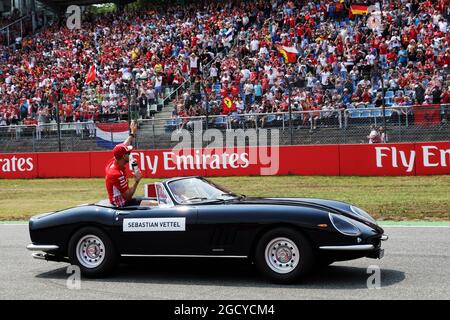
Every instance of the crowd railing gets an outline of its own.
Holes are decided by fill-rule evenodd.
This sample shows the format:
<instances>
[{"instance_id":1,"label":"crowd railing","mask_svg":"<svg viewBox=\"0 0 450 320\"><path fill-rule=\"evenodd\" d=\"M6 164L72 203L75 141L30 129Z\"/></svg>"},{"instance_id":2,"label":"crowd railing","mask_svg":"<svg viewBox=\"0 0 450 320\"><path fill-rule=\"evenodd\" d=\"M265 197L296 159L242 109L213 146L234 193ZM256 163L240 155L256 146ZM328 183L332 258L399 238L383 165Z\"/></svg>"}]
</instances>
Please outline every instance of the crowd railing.
<instances>
[{"instance_id":1,"label":"crowd railing","mask_svg":"<svg viewBox=\"0 0 450 320\"><path fill-rule=\"evenodd\" d=\"M204 133L207 129L215 129L224 132L239 129L245 130L254 129L258 135L262 129L278 130L281 138L280 144L330 144L353 143L367 143L370 132L382 128L391 142L441 141L450 141L450 104L437 105L394 106L387 108L361 108L325 110L293 110L291 115L287 112L263 113L236 113L215 115L211 114L187 117L139 119L139 134L135 146L145 148L168 148L173 145L172 136L184 129L192 135L197 129ZM78 122L61 122L58 131L58 125L54 119L49 123L41 123L34 125L20 125L0 126L0 152L4 152L21 146L29 148L50 143L61 142L64 150L82 150L86 148L94 149L98 147L95 141L98 136L97 127L99 122L91 118ZM102 139L108 141L110 136L111 143L117 142L117 137L111 130L111 134L103 134ZM101 122L108 122L114 125L120 121L118 116L113 114L111 119Z\"/></svg>"}]
</instances>

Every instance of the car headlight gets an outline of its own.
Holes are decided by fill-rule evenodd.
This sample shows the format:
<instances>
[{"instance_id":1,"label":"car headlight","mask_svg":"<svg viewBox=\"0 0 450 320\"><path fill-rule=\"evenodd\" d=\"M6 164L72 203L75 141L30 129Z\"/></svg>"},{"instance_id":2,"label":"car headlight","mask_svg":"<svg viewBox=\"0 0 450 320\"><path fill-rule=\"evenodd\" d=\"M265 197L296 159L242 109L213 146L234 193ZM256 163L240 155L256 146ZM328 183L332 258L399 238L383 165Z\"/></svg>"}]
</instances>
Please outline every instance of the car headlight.
<instances>
[{"instance_id":1,"label":"car headlight","mask_svg":"<svg viewBox=\"0 0 450 320\"><path fill-rule=\"evenodd\" d=\"M367 212L359 208L354 206L350 206L351 211L356 214L363 217L364 218L372 222L376 222Z\"/></svg>"},{"instance_id":2,"label":"car headlight","mask_svg":"<svg viewBox=\"0 0 450 320\"><path fill-rule=\"evenodd\" d=\"M330 213L329 212L329 217L332 224L336 230L345 235L350 236L357 236L361 235L361 231L357 228L350 218L341 215Z\"/></svg>"}]
</instances>

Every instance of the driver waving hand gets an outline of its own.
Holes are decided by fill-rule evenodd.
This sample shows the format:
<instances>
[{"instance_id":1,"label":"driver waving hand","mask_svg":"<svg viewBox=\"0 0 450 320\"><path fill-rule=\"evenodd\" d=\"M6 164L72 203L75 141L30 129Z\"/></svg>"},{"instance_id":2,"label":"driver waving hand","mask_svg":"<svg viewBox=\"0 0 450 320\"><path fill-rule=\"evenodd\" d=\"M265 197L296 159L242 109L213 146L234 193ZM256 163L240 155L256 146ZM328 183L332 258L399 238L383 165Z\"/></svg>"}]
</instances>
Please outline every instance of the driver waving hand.
<instances>
[{"instance_id":1,"label":"driver waving hand","mask_svg":"<svg viewBox=\"0 0 450 320\"><path fill-rule=\"evenodd\" d=\"M115 146L113 150L114 157L107 163L105 170L105 181L110 203L118 207L140 205L140 200L133 198L139 183L142 178L142 174L138 169L134 174L134 183L131 188L128 185L125 168L130 160L130 154L133 148L131 145L132 140L135 136L137 131L137 125L135 121L132 121L130 125L130 136L122 143Z\"/></svg>"}]
</instances>

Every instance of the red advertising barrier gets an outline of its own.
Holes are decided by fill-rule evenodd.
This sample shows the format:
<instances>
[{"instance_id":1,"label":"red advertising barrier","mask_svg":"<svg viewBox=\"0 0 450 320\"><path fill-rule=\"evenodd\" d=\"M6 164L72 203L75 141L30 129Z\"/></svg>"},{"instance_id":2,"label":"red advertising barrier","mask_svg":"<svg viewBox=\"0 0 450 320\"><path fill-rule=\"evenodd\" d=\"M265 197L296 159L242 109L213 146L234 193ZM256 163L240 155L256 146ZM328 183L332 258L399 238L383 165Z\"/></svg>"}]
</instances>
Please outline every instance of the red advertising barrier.
<instances>
[{"instance_id":1,"label":"red advertising barrier","mask_svg":"<svg viewBox=\"0 0 450 320\"><path fill-rule=\"evenodd\" d=\"M105 168L106 164L112 157L112 152L98 151L96 152L90 152L90 159L88 164L86 165L91 168L90 169L90 176L93 177L104 177L105 175Z\"/></svg>"},{"instance_id":2,"label":"red advertising barrier","mask_svg":"<svg viewBox=\"0 0 450 320\"><path fill-rule=\"evenodd\" d=\"M357 176L388 176L415 175L415 167L414 144L370 144L366 145L339 145L341 175L346 176L356 175Z\"/></svg>"},{"instance_id":3,"label":"red advertising barrier","mask_svg":"<svg viewBox=\"0 0 450 320\"><path fill-rule=\"evenodd\" d=\"M415 143L416 161L416 175L435 175L450 174L450 142L436 142L434 143Z\"/></svg>"},{"instance_id":4,"label":"red advertising barrier","mask_svg":"<svg viewBox=\"0 0 450 320\"><path fill-rule=\"evenodd\" d=\"M38 168L38 177L42 178L65 177L74 177L87 178L91 177L90 158L90 152L49 152L47 153L38 153L38 163L40 164Z\"/></svg>"},{"instance_id":5,"label":"red advertising barrier","mask_svg":"<svg viewBox=\"0 0 450 320\"><path fill-rule=\"evenodd\" d=\"M16 154L0 154L0 179L9 179L32 178L38 178L38 153L18 153Z\"/></svg>"},{"instance_id":6,"label":"red advertising barrier","mask_svg":"<svg viewBox=\"0 0 450 320\"><path fill-rule=\"evenodd\" d=\"M450 141L444 142L385 144L283 146L270 148L256 147L238 148L229 150L225 149L152 150L134 151L133 155L145 177L152 177L156 178L197 175L206 176L282 175L293 174L297 175L356 176L388 176L450 174ZM100 151L96 152L79 152L0 154L0 179L26 178L89 177L104 177L105 165L112 156L111 151Z\"/></svg>"},{"instance_id":7,"label":"red advertising barrier","mask_svg":"<svg viewBox=\"0 0 450 320\"><path fill-rule=\"evenodd\" d=\"M293 174L296 175L313 175L336 176L340 175L339 158L339 145L313 145L315 146L307 145L302 146L280 146L280 166L279 175Z\"/></svg>"}]
</instances>

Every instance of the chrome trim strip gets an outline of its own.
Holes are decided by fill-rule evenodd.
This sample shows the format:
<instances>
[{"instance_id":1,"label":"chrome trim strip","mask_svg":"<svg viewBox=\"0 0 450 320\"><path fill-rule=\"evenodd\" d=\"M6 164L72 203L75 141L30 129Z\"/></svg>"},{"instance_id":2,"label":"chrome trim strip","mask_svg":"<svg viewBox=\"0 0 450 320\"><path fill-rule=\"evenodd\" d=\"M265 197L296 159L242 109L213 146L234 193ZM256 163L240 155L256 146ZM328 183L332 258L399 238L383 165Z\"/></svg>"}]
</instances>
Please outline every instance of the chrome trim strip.
<instances>
[{"instance_id":1,"label":"chrome trim strip","mask_svg":"<svg viewBox=\"0 0 450 320\"><path fill-rule=\"evenodd\" d=\"M121 254L122 257L165 257L186 258L248 258L248 256L243 256L223 255L156 255L136 254Z\"/></svg>"},{"instance_id":2,"label":"chrome trim strip","mask_svg":"<svg viewBox=\"0 0 450 320\"><path fill-rule=\"evenodd\" d=\"M31 251L48 251L55 250L59 249L59 246L55 245L39 245L29 244L28 246L27 244L27 249Z\"/></svg>"},{"instance_id":3,"label":"chrome trim strip","mask_svg":"<svg viewBox=\"0 0 450 320\"><path fill-rule=\"evenodd\" d=\"M382 235L380 239L382 241L387 241L389 238L389 236L387 235Z\"/></svg>"},{"instance_id":4,"label":"chrome trim strip","mask_svg":"<svg viewBox=\"0 0 450 320\"><path fill-rule=\"evenodd\" d=\"M319 247L319 249L323 250L327 250L346 251L359 251L372 250L374 249L374 245L349 245L347 246L323 246Z\"/></svg>"}]
</instances>

